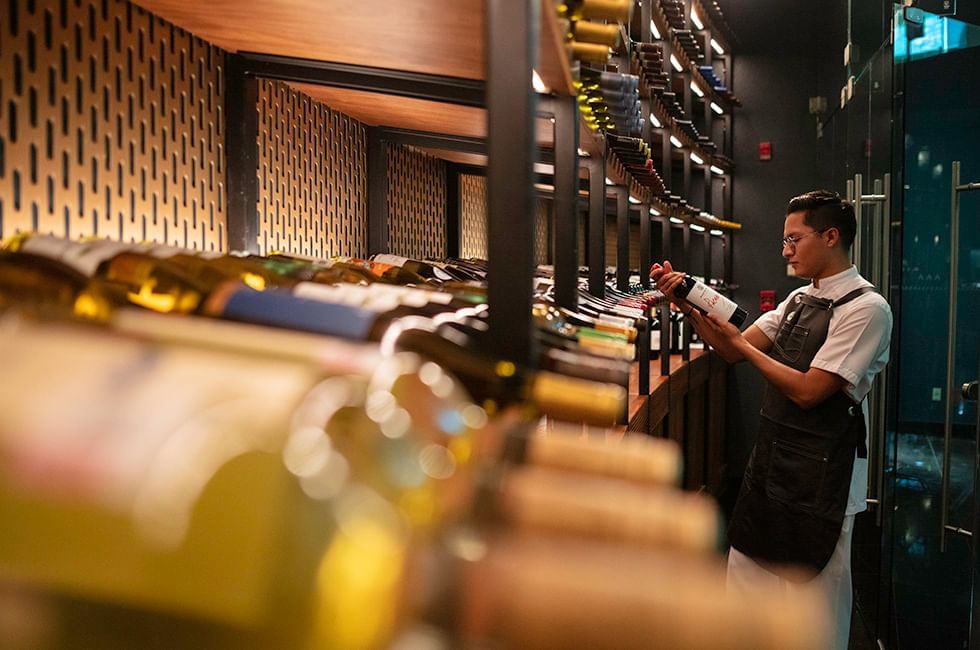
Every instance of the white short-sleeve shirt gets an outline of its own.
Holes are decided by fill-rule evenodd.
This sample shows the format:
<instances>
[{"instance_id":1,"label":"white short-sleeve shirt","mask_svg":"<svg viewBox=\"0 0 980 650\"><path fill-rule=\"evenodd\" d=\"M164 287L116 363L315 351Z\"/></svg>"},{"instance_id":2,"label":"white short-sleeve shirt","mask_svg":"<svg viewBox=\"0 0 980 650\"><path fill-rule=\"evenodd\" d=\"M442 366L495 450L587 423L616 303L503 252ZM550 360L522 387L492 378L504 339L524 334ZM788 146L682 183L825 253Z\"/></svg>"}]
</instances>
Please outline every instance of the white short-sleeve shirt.
<instances>
[{"instance_id":1,"label":"white short-sleeve shirt","mask_svg":"<svg viewBox=\"0 0 980 650\"><path fill-rule=\"evenodd\" d=\"M861 402L866 426L868 428L868 405L864 399L870 391L875 377L889 360L889 346L893 321L889 305L878 292L869 292L833 309L826 339L812 361L811 366L839 375L847 381L844 391L856 402ZM801 293L836 301L855 289L874 286L858 274L857 269L852 266L845 271L821 280L819 289L811 283L792 292L775 309L764 314L753 323L770 339L774 340L786 306L795 295ZM850 488L846 514L854 514L866 509L868 460L856 458Z\"/></svg>"}]
</instances>

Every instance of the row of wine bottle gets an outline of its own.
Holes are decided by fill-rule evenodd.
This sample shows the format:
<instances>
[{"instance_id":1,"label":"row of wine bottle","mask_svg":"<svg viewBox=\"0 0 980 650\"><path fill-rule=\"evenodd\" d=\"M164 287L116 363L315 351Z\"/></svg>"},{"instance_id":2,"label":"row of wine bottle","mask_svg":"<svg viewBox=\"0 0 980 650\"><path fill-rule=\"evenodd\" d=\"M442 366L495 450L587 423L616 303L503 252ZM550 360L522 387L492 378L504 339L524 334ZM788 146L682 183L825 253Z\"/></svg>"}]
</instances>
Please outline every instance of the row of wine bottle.
<instances>
[{"instance_id":1,"label":"row of wine bottle","mask_svg":"<svg viewBox=\"0 0 980 650\"><path fill-rule=\"evenodd\" d=\"M18 238L0 258L0 412L0 521L7 524L0 555L4 607L27 615L0 617L0 636L14 647L319 647L716 648L821 647L824 632L819 603L780 592L749 602L726 592L717 553L718 509L707 497L677 491L681 453L668 441L559 426L537 431L527 423L528 380L504 360L492 360L492 381L481 353L444 337L453 347L414 352L415 346L362 337L358 318L397 294L395 311L417 305L421 312L390 321L392 327L433 341L453 312L421 315L447 305L476 316L487 308L481 301L428 287L313 279L334 267L281 257L201 256L182 251L158 258L139 247L104 242L66 243L35 236ZM586 301L578 318L600 306L623 315L594 323L628 339L631 314L642 313L655 297L614 294L606 301ZM305 324L314 304L353 308L341 317L357 335L337 337ZM603 384L591 383L561 398L569 410L602 412ZM240 295L287 297L268 310L210 311ZM298 297L295 292L340 291L330 302ZM480 399L475 377L486 380L482 395L518 395L510 401ZM105 318L80 322L63 316L100 314ZM545 277L538 292L544 301L550 289ZM292 314L270 323L277 310Z\"/></svg>"},{"instance_id":2,"label":"row of wine bottle","mask_svg":"<svg viewBox=\"0 0 980 650\"><path fill-rule=\"evenodd\" d=\"M612 153L624 166L634 180L646 187L657 196L665 193L665 187L662 179L655 167L650 156L651 152L649 146L642 138L622 137L607 133L606 139L608 148Z\"/></svg>"},{"instance_id":3,"label":"row of wine bottle","mask_svg":"<svg viewBox=\"0 0 980 650\"><path fill-rule=\"evenodd\" d=\"M623 414L624 390L628 376L628 362L635 357L636 321L645 317L644 306L582 300L576 313L554 307L548 294L540 294L532 307L539 345L538 371L505 364L506 374L490 354L485 287L453 281L441 281L439 291L409 267L424 273L423 264L437 270L454 268L389 256L372 261L389 266L379 277L357 262L314 263L284 256L201 256L169 247L123 244L108 241L68 242L43 235L17 237L0 257L0 305L11 300L50 308L53 303L78 317L105 321L121 306L136 306L159 312L194 314L379 343L392 349L410 350L441 361L465 383L470 393L493 409L528 399L542 411L602 424L612 424ZM388 285L377 279L406 281L405 273L415 286ZM597 398L576 404L573 396L586 391Z\"/></svg>"},{"instance_id":4,"label":"row of wine bottle","mask_svg":"<svg viewBox=\"0 0 980 650\"><path fill-rule=\"evenodd\" d=\"M621 24L628 24L633 10L633 0L558 0L556 7L560 26L565 36L568 53L572 60L590 63L605 64L609 59L612 50L618 47L620 42Z\"/></svg>"}]
</instances>

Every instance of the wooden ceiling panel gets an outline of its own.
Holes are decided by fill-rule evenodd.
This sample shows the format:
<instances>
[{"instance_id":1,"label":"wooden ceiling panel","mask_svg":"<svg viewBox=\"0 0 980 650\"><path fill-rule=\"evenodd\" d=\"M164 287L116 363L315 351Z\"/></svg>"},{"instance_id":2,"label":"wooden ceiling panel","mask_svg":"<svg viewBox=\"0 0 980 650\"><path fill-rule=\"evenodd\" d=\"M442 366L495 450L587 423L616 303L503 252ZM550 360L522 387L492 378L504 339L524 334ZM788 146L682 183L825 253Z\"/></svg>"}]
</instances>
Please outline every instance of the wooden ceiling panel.
<instances>
[{"instance_id":1,"label":"wooden ceiling panel","mask_svg":"<svg viewBox=\"0 0 980 650\"><path fill-rule=\"evenodd\" d=\"M476 79L484 79L484 0L362 0L342 2L335 0L133 0L137 5L228 51L245 51Z\"/></svg>"},{"instance_id":2,"label":"wooden ceiling panel","mask_svg":"<svg viewBox=\"0 0 980 650\"><path fill-rule=\"evenodd\" d=\"M363 0L342 2L335 0L132 0L136 5L230 52L243 51L472 79L485 79L484 32L484 0ZM574 94L562 33L558 23L552 0L542 0L537 68L546 85L559 93Z\"/></svg>"},{"instance_id":3,"label":"wooden ceiling panel","mask_svg":"<svg viewBox=\"0 0 980 650\"><path fill-rule=\"evenodd\" d=\"M290 82L291 87L312 97L333 109L348 115L369 126L382 126L460 136L480 138L486 137L486 113L484 109L362 91Z\"/></svg>"}]
</instances>

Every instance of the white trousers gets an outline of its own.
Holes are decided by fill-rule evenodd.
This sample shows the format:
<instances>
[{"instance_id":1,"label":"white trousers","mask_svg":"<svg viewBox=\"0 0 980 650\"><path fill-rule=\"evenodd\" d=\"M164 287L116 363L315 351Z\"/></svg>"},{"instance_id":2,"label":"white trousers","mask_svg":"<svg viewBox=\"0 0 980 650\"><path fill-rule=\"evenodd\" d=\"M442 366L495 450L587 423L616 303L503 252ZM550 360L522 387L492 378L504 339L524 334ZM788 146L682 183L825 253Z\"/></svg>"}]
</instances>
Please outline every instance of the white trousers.
<instances>
[{"instance_id":1,"label":"white trousers","mask_svg":"<svg viewBox=\"0 0 980 650\"><path fill-rule=\"evenodd\" d=\"M776 588L816 592L826 599L834 627L831 638L833 650L846 650L848 645L852 606L851 541L855 515L847 515L844 519L841 533L831 559L820 574L807 583L796 583L785 580L762 567L746 555L734 548L730 549L727 567L727 589L751 599L754 590L766 589L770 592Z\"/></svg>"}]
</instances>

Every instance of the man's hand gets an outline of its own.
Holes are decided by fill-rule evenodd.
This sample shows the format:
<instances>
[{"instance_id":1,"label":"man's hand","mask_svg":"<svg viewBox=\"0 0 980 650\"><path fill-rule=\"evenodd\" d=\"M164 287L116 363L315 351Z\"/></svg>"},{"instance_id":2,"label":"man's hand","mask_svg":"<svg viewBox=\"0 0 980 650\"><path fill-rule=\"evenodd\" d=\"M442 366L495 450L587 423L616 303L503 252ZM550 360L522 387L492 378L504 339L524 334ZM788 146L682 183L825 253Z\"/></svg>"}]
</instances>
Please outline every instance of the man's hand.
<instances>
[{"instance_id":1,"label":"man's hand","mask_svg":"<svg viewBox=\"0 0 980 650\"><path fill-rule=\"evenodd\" d=\"M713 314L706 316L694 308L687 317L701 338L717 351L722 357L730 362L738 361L744 358L744 346L753 346L750 342L746 340L741 331L735 326L729 322L721 320Z\"/></svg>"},{"instance_id":2,"label":"man's hand","mask_svg":"<svg viewBox=\"0 0 980 650\"><path fill-rule=\"evenodd\" d=\"M678 297L674 294L674 290L680 285L683 280L684 274L673 270L671 263L666 259L662 266L658 263L654 263L650 270L650 276L655 282L659 290L666 296L668 300L676 305L680 310L686 314L690 312L691 306L687 300Z\"/></svg>"}]
</instances>

